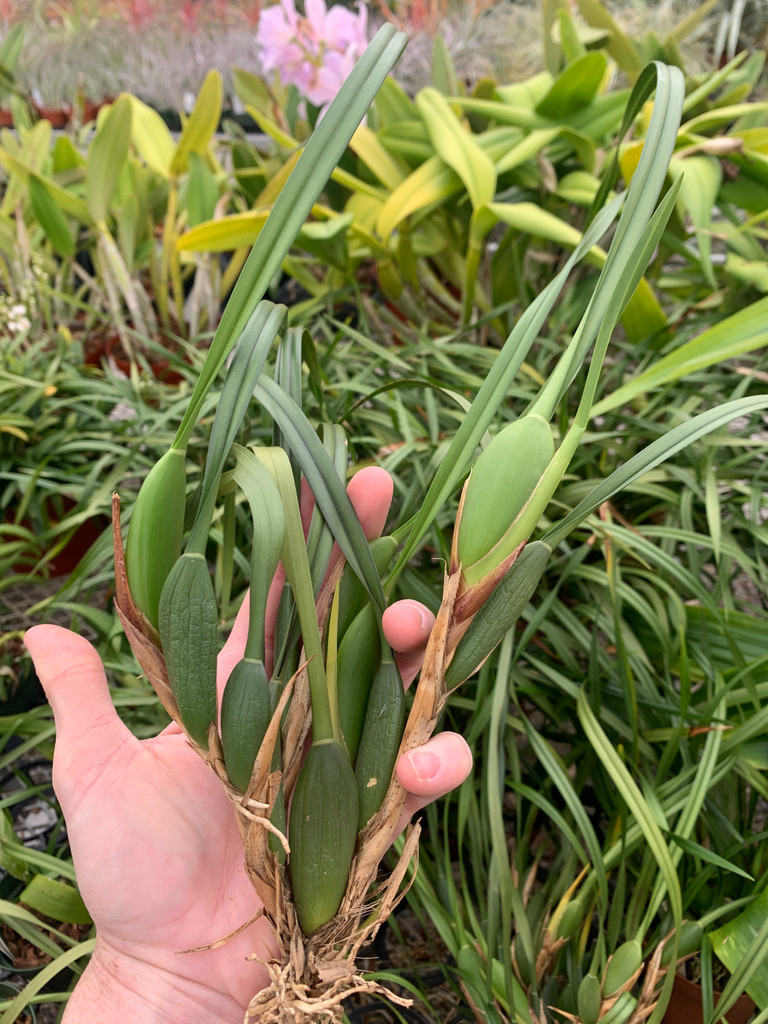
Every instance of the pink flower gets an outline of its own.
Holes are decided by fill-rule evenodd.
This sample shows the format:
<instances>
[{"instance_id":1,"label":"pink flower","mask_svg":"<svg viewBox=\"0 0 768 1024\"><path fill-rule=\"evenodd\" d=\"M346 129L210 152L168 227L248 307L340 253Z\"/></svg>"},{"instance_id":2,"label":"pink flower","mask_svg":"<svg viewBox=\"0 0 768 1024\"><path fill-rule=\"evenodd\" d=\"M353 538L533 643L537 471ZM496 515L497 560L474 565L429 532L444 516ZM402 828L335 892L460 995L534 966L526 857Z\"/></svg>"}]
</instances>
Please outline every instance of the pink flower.
<instances>
[{"instance_id":1,"label":"pink flower","mask_svg":"<svg viewBox=\"0 0 768 1024\"><path fill-rule=\"evenodd\" d=\"M256 35L256 43L263 70L267 73L278 71L283 83L295 85L314 106L322 107L333 99L367 44L367 13L364 5L360 3L357 14L337 4L327 9L324 0L305 0L305 15L298 13L292 0L282 0L262 11Z\"/></svg>"}]
</instances>

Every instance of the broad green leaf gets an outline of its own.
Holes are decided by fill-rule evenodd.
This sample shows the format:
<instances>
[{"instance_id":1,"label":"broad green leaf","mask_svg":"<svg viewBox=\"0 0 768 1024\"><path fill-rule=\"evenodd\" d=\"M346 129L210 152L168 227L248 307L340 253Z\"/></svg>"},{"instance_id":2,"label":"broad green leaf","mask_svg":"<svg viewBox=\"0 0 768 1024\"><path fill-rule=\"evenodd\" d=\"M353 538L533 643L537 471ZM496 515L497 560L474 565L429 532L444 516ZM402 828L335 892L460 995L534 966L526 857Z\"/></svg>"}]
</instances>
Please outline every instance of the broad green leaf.
<instances>
[{"instance_id":1,"label":"broad green leaf","mask_svg":"<svg viewBox=\"0 0 768 1024\"><path fill-rule=\"evenodd\" d=\"M546 117L559 120L592 102L606 74L607 64L605 56L599 52L589 52L568 64L557 77L547 93L536 106L536 112Z\"/></svg>"},{"instance_id":2,"label":"broad green leaf","mask_svg":"<svg viewBox=\"0 0 768 1024\"><path fill-rule=\"evenodd\" d=\"M642 66L642 62L635 44L622 30L609 11L606 5L597 0L577 0L577 7L590 26L607 30L609 38L605 46L606 50L630 79L634 80L640 73Z\"/></svg>"},{"instance_id":3,"label":"broad green leaf","mask_svg":"<svg viewBox=\"0 0 768 1024\"><path fill-rule=\"evenodd\" d=\"M499 221L520 232L544 239L572 249L582 240L582 232L534 203L521 202L512 204L504 203L491 203L475 212L470 229L472 242L479 250L483 236ZM634 340L640 341L654 331L662 329L666 323L666 317L648 282L643 278L627 304L621 318L628 336ZM607 257L605 251L598 246L594 246L585 258L588 263L598 267L604 267Z\"/></svg>"},{"instance_id":4,"label":"broad green leaf","mask_svg":"<svg viewBox=\"0 0 768 1024\"><path fill-rule=\"evenodd\" d=\"M768 958L768 889L763 889L760 895L755 899L733 920L708 935L714 952L730 972L731 976L718 1005L720 1013L735 1000L739 992L745 989L762 1011L768 1009L768 979L765 968Z\"/></svg>"},{"instance_id":5,"label":"broad green leaf","mask_svg":"<svg viewBox=\"0 0 768 1024\"><path fill-rule=\"evenodd\" d=\"M72 257L76 251L73 237L63 213L52 197L45 184L37 175L31 174L29 180L29 188L30 200L37 219L57 252L64 257Z\"/></svg>"},{"instance_id":6,"label":"broad green leaf","mask_svg":"<svg viewBox=\"0 0 768 1024\"><path fill-rule=\"evenodd\" d=\"M347 235L355 217L350 213L332 215L328 220L311 221L303 226L297 237L297 245L305 249L324 264L344 270L348 267Z\"/></svg>"},{"instance_id":7,"label":"broad green leaf","mask_svg":"<svg viewBox=\"0 0 768 1024\"><path fill-rule=\"evenodd\" d=\"M300 147L299 141L292 136L285 130L276 124L264 111L257 107L246 105L246 112L255 120L262 132L267 135L282 148L290 151Z\"/></svg>"},{"instance_id":8,"label":"broad green leaf","mask_svg":"<svg viewBox=\"0 0 768 1024\"><path fill-rule=\"evenodd\" d=\"M128 155L131 134L132 108L130 100L125 96L115 102L102 121L88 152L88 163L86 169L86 202L89 213L94 222L101 224L106 222L111 202L122 167Z\"/></svg>"},{"instance_id":9,"label":"broad green leaf","mask_svg":"<svg viewBox=\"0 0 768 1024\"><path fill-rule=\"evenodd\" d=\"M415 116L415 108L413 102L399 83L393 77L388 77L383 83L374 103L375 113L381 126L392 124L399 124L410 119Z\"/></svg>"},{"instance_id":10,"label":"broad green leaf","mask_svg":"<svg viewBox=\"0 0 768 1024\"><path fill-rule=\"evenodd\" d=\"M193 110L184 126L171 162L171 173L178 176L186 171L190 154L195 153L202 155L206 150L217 128L221 114L222 98L223 89L221 75L217 70L211 70L206 76L198 94Z\"/></svg>"},{"instance_id":11,"label":"broad green leaf","mask_svg":"<svg viewBox=\"0 0 768 1024\"><path fill-rule=\"evenodd\" d=\"M381 238L386 241L402 221L411 214L426 212L432 207L461 192L463 181L439 156L431 155L387 196L379 215L377 230ZM535 157L552 138L561 133L561 129L549 129L531 133L528 137L522 138L517 130L506 127L487 131L476 137L476 145L495 164L495 173L501 173ZM420 130L422 138L424 133L423 125Z\"/></svg>"},{"instance_id":12,"label":"broad green leaf","mask_svg":"<svg viewBox=\"0 0 768 1024\"><path fill-rule=\"evenodd\" d=\"M398 225L407 217L414 213L426 210L439 204L460 190L461 178L436 155L428 159L390 194L380 211L377 224L377 232L384 241L390 237Z\"/></svg>"},{"instance_id":13,"label":"broad green leaf","mask_svg":"<svg viewBox=\"0 0 768 1024\"><path fill-rule=\"evenodd\" d=\"M726 257L725 267L726 273L764 293L768 293L768 264L761 260L748 260L733 252L729 252Z\"/></svg>"},{"instance_id":14,"label":"broad green leaf","mask_svg":"<svg viewBox=\"0 0 768 1024\"><path fill-rule=\"evenodd\" d=\"M244 105L251 105L261 110L268 110L273 102L270 92L263 78L236 65L232 70L235 93Z\"/></svg>"},{"instance_id":15,"label":"broad green leaf","mask_svg":"<svg viewBox=\"0 0 768 1024\"><path fill-rule=\"evenodd\" d=\"M16 137L5 132L3 134L3 144L0 148L0 162L13 176L5 185L2 203L3 212L13 214L19 202L23 200L29 172L41 172L50 149L51 127L49 121L39 121L21 137L21 143Z\"/></svg>"},{"instance_id":16,"label":"broad green leaf","mask_svg":"<svg viewBox=\"0 0 768 1024\"><path fill-rule=\"evenodd\" d=\"M350 140L350 148L388 190L394 190L404 179L406 172L400 162L391 155L382 145L376 133L366 125L360 125Z\"/></svg>"},{"instance_id":17,"label":"broad green leaf","mask_svg":"<svg viewBox=\"0 0 768 1024\"><path fill-rule=\"evenodd\" d=\"M682 177L679 201L684 207L691 219L696 233L702 273L712 291L716 291L717 285L712 265L712 212L715 207L722 177L722 170L720 161L706 155L699 155L680 159L673 158L670 164L670 172L673 178Z\"/></svg>"},{"instance_id":18,"label":"broad green leaf","mask_svg":"<svg viewBox=\"0 0 768 1024\"><path fill-rule=\"evenodd\" d=\"M83 168L87 165L87 159L75 144L69 135L60 135L55 141L52 152L53 164L53 174L55 175Z\"/></svg>"},{"instance_id":19,"label":"broad green leaf","mask_svg":"<svg viewBox=\"0 0 768 1024\"><path fill-rule=\"evenodd\" d=\"M562 133L559 128L547 128L545 129L535 129L526 134L520 141L508 148L506 152L496 161L495 168L497 175L503 174L529 160L536 158L546 146Z\"/></svg>"},{"instance_id":20,"label":"broad green leaf","mask_svg":"<svg viewBox=\"0 0 768 1024\"><path fill-rule=\"evenodd\" d=\"M26 29L24 21L22 20L11 26L5 35L0 45L0 61L7 71L13 72L16 68L22 51Z\"/></svg>"},{"instance_id":21,"label":"broad green leaf","mask_svg":"<svg viewBox=\"0 0 768 1024\"><path fill-rule=\"evenodd\" d=\"M416 104L423 117L430 139L439 157L458 175L467 191L473 208L492 201L496 187L496 173L492 160L478 145L470 132L460 124L447 101L437 90L429 87L420 91L416 98Z\"/></svg>"},{"instance_id":22,"label":"broad green leaf","mask_svg":"<svg viewBox=\"0 0 768 1024\"><path fill-rule=\"evenodd\" d=\"M765 114L768 110L768 101L753 101L749 103L736 104L723 107L716 107L701 114L682 124L680 130L683 135L698 136L718 129L733 122L737 118L747 115Z\"/></svg>"},{"instance_id":23,"label":"broad green leaf","mask_svg":"<svg viewBox=\"0 0 768 1024\"><path fill-rule=\"evenodd\" d=\"M553 75L546 70L526 78L523 82L497 86L496 95L503 105L510 107L517 107L533 111L537 105L544 97L552 86L555 80Z\"/></svg>"},{"instance_id":24,"label":"broad green leaf","mask_svg":"<svg viewBox=\"0 0 768 1024\"><path fill-rule=\"evenodd\" d=\"M188 222L191 228L211 219L214 213L219 194L219 188L215 177L209 169L200 155L195 152L191 152L188 159L189 169L189 175L186 191L186 207L188 214Z\"/></svg>"},{"instance_id":25,"label":"broad green leaf","mask_svg":"<svg viewBox=\"0 0 768 1024\"><path fill-rule=\"evenodd\" d=\"M159 113L134 96L128 93L132 108L132 118L131 137L136 150L147 165L166 180L172 176L171 168L176 146L173 136Z\"/></svg>"},{"instance_id":26,"label":"broad green leaf","mask_svg":"<svg viewBox=\"0 0 768 1024\"><path fill-rule=\"evenodd\" d=\"M750 151L768 156L768 128L750 128L738 130L738 137L746 153Z\"/></svg>"},{"instance_id":27,"label":"broad green leaf","mask_svg":"<svg viewBox=\"0 0 768 1024\"><path fill-rule=\"evenodd\" d=\"M38 873L20 894L19 899L23 904L55 921L73 924L91 924L91 918L78 891L73 886Z\"/></svg>"},{"instance_id":28,"label":"broad green leaf","mask_svg":"<svg viewBox=\"0 0 768 1024\"><path fill-rule=\"evenodd\" d=\"M81 223L89 226L92 222L86 202L69 190L64 188L51 178L40 173L35 168L0 148L0 164L10 173L17 175L22 182L28 184L31 175L35 175L46 188L62 212L74 217ZM10 184L6 195L6 199L10 192Z\"/></svg>"}]
</instances>

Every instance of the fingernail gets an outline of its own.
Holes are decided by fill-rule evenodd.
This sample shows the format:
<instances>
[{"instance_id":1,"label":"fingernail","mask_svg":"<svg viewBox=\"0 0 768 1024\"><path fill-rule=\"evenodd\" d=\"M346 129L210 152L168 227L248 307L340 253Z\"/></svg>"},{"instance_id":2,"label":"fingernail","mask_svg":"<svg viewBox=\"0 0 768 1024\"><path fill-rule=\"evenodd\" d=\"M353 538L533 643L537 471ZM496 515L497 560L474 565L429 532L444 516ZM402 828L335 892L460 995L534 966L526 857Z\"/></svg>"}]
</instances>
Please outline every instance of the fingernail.
<instances>
[{"instance_id":1,"label":"fingernail","mask_svg":"<svg viewBox=\"0 0 768 1024\"><path fill-rule=\"evenodd\" d=\"M423 629L427 623L427 618L424 607L418 602L414 601L408 605L408 610L417 624L419 629Z\"/></svg>"},{"instance_id":2,"label":"fingernail","mask_svg":"<svg viewBox=\"0 0 768 1024\"><path fill-rule=\"evenodd\" d=\"M441 767L441 759L433 752L421 750L406 754L417 779L422 782L427 782L434 778L438 773Z\"/></svg>"}]
</instances>

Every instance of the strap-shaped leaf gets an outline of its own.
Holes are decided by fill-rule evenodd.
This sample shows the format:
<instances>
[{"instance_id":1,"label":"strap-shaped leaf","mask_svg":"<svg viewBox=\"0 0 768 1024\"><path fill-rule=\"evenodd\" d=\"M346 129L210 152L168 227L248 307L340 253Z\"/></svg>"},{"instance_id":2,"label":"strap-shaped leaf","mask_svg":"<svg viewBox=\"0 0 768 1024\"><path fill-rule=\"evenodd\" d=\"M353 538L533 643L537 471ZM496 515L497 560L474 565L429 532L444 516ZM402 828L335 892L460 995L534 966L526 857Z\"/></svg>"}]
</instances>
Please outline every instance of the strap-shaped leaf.
<instances>
[{"instance_id":1,"label":"strap-shaped leaf","mask_svg":"<svg viewBox=\"0 0 768 1024\"><path fill-rule=\"evenodd\" d=\"M592 416L601 416L607 411L627 405L638 396L685 376L765 346L768 340L768 297L764 297L709 328L701 334L673 350L616 390L595 404L592 409Z\"/></svg>"},{"instance_id":2,"label":"strap-shaped leaf","mask_svg":"<svg viewBox=\"0 0 768 1024\"><path fill-rule=\"evenodd\" d=\"M90 146L86 171L86 200L90 216L98 224L106 221L111 200L122 168L128 155L131 132L132 110L130 101L126 96L116 102L106 115Z\"/></svg>"},{"instance_id":3,"label":"strap-shaped leaf","mask_svg":"<svg viewBox=\"0 0 768 1024\"><path fill-rule=\"evenodd\" d=\"M262 661L265 657L265 620L268 594L283 548L285 537L285 513L279 491L269 471L249 450L236 445L234 449L236 464L233 474L234 479L245 495L251 508L254 532L251 546L250 577L249 628L244 657Z\"/></svg>"},{"instance_id":4,"label":"strap-shaped leaf","mask_svg":"<svg viewBox=\"0 0 768 1024\"><path fill-rule=\"evenodd\" d=\"M577 703L577 713L588 740L613 780L640 828L646 841L658 865L661 878L666 888L670 907L676 927L680 926L683 914L682 897L678 875L664 837L652 811L626 766L600 725L588 702L585 692L581 689Z\"/></svg>"},{"instance_id":5,"label":"strap-shaped leaf","mask_svg":"<svg viewBox=\"0 0 768 1024\"><path fill-rule=\"evenodd\" d=\"M273 418L298 461L313 493L317 505L352 569L364 584L373 601L381 611L386 606L380 579L366 538L334 465L313 427L298 405L283 392L271 379L264 377L255 388L254 394Z\"/></svg>"},{"instance_id":6,"label":"strap-shaped leaf","mask_svg":"<svg viewBox=\"0 0 768 1024\"><path fill-rule=\"evenodd\" d=\"M405 45L406 36L386 24L379 31L355 66L309 140L294 169L284 186L242 270L211 343L207 357L174 442L174 447L185 447L206 395L225 359L277 271L328 178L344 152L355 130Z\"/></svg>"},{"instance_id":7,"label":"strap-shaped leaf","mask_svg":"<svg viewBox=\"0 0 768 1024\"><path fill-rule=\"evenodd\" d=\"M333 549L334 537L325 521L319 506L316 503L311 519L307 539L307 548L315 593L318 595ZM321 424L322 443L342 482L346 480L348 461L348 446L346 434L341 424Z\"/></svg>"},{"instance_id":8,"label":"strap-shaped leaf","mask_svg":"<svg viewBox=\"0 0 768 1024\"><path fill-rule=\"evenodd\" d=\"M574 266L584 257L605 232L617 213L622 201L620 196L602 209L560 271L524 312L513 329L480 388L471 407L457 431L428 491L420 510L415 518L405 546L392 572L391 578L395 578L410 559L437 512L463 477L477 446L505 397L529 350L556 301L561 289Z\"/></svg>"},{"instance_id":9,"label":"strap-shaped leaf","mask_svg":"<svg viewBox=\"0 0 768 1024\"><path fill-rule=\"evenodd\" d=\"M204 553L221 476L227 456L234 441L271 347L284 321L287 307L264 301L256 308L241 338L224 383L211 430L199 506L186 550Z\"/></svg>"},{"instance_id":10,"label":"strap-shaped leaf","mask_svg":"<svg viewBox=\"0 0 768 1024\"><path fill-rule=\"evenodd\" d=\"M758 395L725 403L673 428L630 459L595 488L555 527L546 533L541 539L553 548L562 542L588 515L618 492L655 467L696 441L740 416L745 416L768 407L768 396Z\"/></svg>"},{"instance_id":11,"label":"strap-shaped leaf","mask_svg":"<svg viewBox=\"0 0 768 1024\"><path fill-rule=\"evenodd\" d=\"M330 739L337 724L330 707L319 628L301 518L291 470L286 454L282 449L273 447L248 449L234 446L235 454L241 467L254 459L261 461L271 474L279 492L283 507L285 528L281 559L292 591L300 625L308 676L313 717L313 740Z\"/></svg>"},{"instance_id":12,"label":"strap-shaped leaf","mask_svg":"<svg viewBox=\"0 0 768 1024\"><path fill-rule=\"evenodd\" d=\"M171 173L175 175L181 174L186 170L190 154L194 153L203 154L209 143L218 125L222 104L222 83L221 74L216 70L210 70L201 87L191 114L185 124L171 163Z\"/></svg>"}]
</instances>

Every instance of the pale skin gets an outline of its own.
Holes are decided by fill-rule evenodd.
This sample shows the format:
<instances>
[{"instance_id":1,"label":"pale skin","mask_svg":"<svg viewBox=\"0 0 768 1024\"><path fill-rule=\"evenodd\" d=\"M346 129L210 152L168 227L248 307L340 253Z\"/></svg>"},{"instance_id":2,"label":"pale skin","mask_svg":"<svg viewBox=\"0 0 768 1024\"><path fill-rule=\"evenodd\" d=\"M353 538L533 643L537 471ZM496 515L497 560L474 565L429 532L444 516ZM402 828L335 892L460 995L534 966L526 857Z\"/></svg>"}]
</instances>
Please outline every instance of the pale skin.
<instances>
[{"instance_id":1,"label":"pale skin","mask_svg":"<svg viewBox=\"0 0 768 1024\"><path fill-rule=\"evenodd\" d=\"M96 949L66 1008L64 1024L212 1024L241 1024L249 1000L266 982L266 970L256 958L269 958L272 936L266 921L258 920L217 949L200 949L230 934L254 917L261 905L244 871L242 844L232 808L217 778L189 745L179 727L172 723L155 738L138 741L120 720L113 706L103 666L95 649L83 637L55 625L40 625L28 630L25 641L54 714L57 733L52 781L66 820L80 890L97 929ZM420 808L459 785L471 770L472 756L462 736L444 732L399 760L396 772L409 794L401 826ZM416 676L433 620L429 611L415 601L392 604L385 614L385 633L397 655L406 686ZM380 534L388 513L393 487L382 469L358 473L348 491L367 536ZM245 644L246 618L241 613L219 657L220 686L239 657Z\"/></svg>"}]
</instances>

